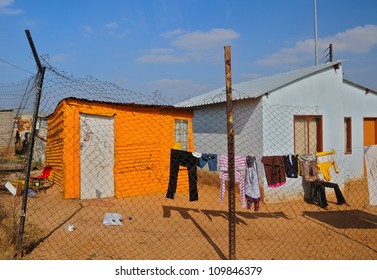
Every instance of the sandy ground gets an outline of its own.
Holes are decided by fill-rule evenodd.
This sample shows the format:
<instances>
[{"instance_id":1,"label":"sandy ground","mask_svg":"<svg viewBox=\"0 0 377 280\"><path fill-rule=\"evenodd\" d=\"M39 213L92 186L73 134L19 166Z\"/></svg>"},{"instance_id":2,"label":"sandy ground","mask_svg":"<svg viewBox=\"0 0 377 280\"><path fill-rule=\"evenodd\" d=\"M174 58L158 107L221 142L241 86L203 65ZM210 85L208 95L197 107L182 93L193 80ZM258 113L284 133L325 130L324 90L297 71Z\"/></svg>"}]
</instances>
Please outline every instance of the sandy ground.
<instances>
[{"instance_id":1,"label":"sandy ground","mask_svg":"<svg viewBox=\"0 0 377 280\"><path fill-rule=\"evenodd\" d=\"M156 195L120 199L64 200L61 192L57 186L38 192L37 196L28 199L26 216L28 223L25 230L31 230L30 223L41 230L37 242L26 252L25 259L176 259L229 259L229 224L227 216L228 206L227 201L218 202L219 189L216 184L199 184L199 201L189 202L187 193L177 193L175 200L166 199L164 193ZM244 210L240 205L238 191L236 195L236 258L268 260L275 259L377 259L377 209L368 205L366 182L353 182L345 187L344 194L350 205L336 205L334 196L328 190L329 209L325 210L299 199L270 204L261 203L260 212L255 212L253 208ZM0 192L0 205L8 209L15 205L20 205L21 198L12 196L3 188ZM123 217L122 226L107 226L102 224L104 213L120 213ZM72 232L67 230L67 224L73 224L75 228Z\"/></svg>"}]
</instances>

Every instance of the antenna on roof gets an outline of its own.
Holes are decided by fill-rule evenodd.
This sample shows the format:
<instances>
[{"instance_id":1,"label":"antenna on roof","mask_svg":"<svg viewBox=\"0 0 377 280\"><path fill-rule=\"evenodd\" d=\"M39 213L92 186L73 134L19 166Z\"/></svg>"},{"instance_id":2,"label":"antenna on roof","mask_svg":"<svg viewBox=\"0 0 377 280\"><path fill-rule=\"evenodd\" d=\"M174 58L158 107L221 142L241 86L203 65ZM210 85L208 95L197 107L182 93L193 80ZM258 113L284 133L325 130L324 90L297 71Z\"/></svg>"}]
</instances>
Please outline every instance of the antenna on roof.
<instances>
[{"instance_id":1,"label":"antenna on roof","mask_svg":"<svg viewBox=\"0 0 377 280\"><path fill-rule=\"evenodd\" d=\"M318 39L317 36L318 38L317 25L317 13L316 4L316 0L314 0L314 24L315 46L315 65L318 65L318 54L317 43Z\"/></svg>"},{"instance_id":2,"label":"antenna on roof","mask_svg":"<svg viewBox=\"0 0 377 280\"><path fill-rule=\"evenodd\" d=\"M324 60L324 63L331 62L333 62L333 48L332 44L329 44L329 46L325 51L325 52L328 51L328 53L325 57L327 58L325 62Z\"/></svg>"}]
</instances>

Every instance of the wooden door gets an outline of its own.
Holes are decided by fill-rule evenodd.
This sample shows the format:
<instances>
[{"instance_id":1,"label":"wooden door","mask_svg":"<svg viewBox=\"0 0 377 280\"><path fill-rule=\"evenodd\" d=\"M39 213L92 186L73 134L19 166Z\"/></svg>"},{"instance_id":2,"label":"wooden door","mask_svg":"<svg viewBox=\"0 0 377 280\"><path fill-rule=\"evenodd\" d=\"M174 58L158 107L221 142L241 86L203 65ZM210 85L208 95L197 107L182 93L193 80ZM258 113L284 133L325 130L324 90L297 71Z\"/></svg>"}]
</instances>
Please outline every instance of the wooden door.
<instances>
[{"instance_id":1,"label":"wooden door","mask_svg":"<svg viewBox=\"0 0 377 280\"><path fill-rule=\"evenodd\" d=\"M364 147L367 146L376 145L377 143L377 118L364 118L363 128L364 132ZM366 176L366 169L365 160L364 163L364 176Z\"/></svg>"}]
</instances>

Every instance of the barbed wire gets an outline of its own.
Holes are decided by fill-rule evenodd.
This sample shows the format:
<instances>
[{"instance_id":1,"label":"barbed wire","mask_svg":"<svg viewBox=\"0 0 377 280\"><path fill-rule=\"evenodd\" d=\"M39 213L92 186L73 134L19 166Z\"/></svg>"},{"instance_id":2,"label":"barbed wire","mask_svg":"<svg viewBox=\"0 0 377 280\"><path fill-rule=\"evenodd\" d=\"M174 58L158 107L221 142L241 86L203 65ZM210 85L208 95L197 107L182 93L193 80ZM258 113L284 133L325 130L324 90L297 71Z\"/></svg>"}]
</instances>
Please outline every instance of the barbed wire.
<instances>
[{"instance_id":1,"label":"barbed wire","mask_svg":"<svg viewBox=\"0 0 377 280\"><path fill-rule=\"evenodd\" d=\"M184 108L171 106L158 90L149 95L138 93L92 77L76 78L49 65L45 57L46 75L42 91L38 129L33 161L33 175L40 175L44 166L52 165L51 179L44 183L45 191L39 188L36 181L31 181L31 188L35 193L28 197L26 236L24 244L25 259L228 259L229 228L227 194L225 190L223 202L219 200L225 172L221 165L221 156L227 154L225 91L203 98L199 106ZM244 100L245 93L235 89L234 115L235 155L245 159L244 173L259 181L260 200L249 199L245 209L240 201L244 192L240 183L236 184L237 259L376 259L377 247L375 243L375 209L369 205L368 182L361 164L356 166L345 157L343 147L328 147L336 152L335 158L340 172L330 168L331 181L338 184L348 204L339 206L333 189L326 189L328 209L320 208L317 201L307 202L308 190L302 176L298 174L297 178L289 178L279 187L268 186L266 170L262 160L263 156L283 156L296 154L297 143L308 141L295 135L294 116L321 116L321 107L315 104L300 106L279 104L269 105L257 97ZM7 128L8 155L0 157L0 208L18 217L22 197L10 193L4 186L8 181L22 191L23 170L25 155L15 155L14 113L5 112L0 125ZM18 87L0 87L0 96L10 100L10 110L33 106L32 92L36 90L32 79ZM246 160L248 156L255 157L255 176L250 175ZM0 235L5 223L12 224L11 215L1 214ZM355 146L351 151L363 157L363 147ZM8 170L9 164L21 161L21 166ZM201 165L192 152L200 153ZM13 232L11 238L16 239L17 232ZM5 123L5 113L10 118ZM20 110L20 116L26 111Z\"/></svg>"}]
</instances>

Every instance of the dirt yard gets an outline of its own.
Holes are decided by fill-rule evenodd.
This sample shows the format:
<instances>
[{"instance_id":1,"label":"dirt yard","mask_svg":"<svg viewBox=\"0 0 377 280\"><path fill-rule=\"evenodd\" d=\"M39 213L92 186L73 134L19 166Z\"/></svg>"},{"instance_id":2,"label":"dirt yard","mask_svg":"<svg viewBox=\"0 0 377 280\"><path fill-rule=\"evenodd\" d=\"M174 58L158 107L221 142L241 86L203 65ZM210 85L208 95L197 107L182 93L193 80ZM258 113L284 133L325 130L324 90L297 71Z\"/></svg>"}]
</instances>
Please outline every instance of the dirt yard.
<instances>
[{"instance_id":1,"label":"dirt yard","mask_svg":"<svg viewBox=\"0 0 377 280\"><path fill-rule=\"evenodd\" d=\"M38 192L36 197L28 198L25 231L29 245L23 259L162 259L227 259L229 255L228 218L227 192L225 199L221 204L218 200L219 190L215 185L201 184L199 188L199 201L189 202L187 193L177 193L174 200L166 199L164 194L120 199L64 200L61 192L57 186ZM236 198L236 258L268 260L275 259L311 259L377 259L377 209L368 205L366 183L362 182L349 182L343 191L349 205L337 205L331 191L327 191L329 209L325 210L299 199L266 205L262 203L258 212L240 207L238 192ZM21 197L13 197L5 188L0 188L0 211L12 212L12 207L21 205ZM123 217L122 226L107 226L102 224L104 213L120 213ZM0 220L0 234L7 227L4 219ZM73 224L75 228L72 232L67 230L67 224ZM10 258L9 252L0 254L0 258Z\"/></svg>"}]
</instances>

